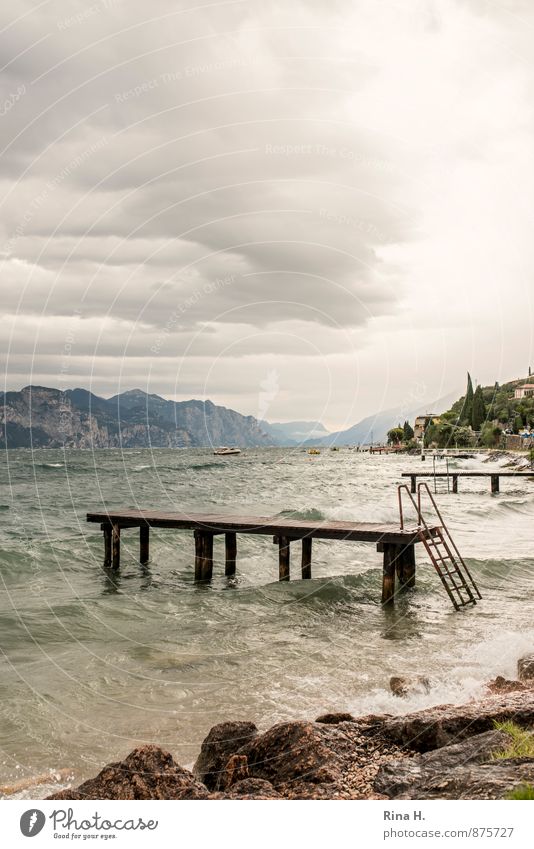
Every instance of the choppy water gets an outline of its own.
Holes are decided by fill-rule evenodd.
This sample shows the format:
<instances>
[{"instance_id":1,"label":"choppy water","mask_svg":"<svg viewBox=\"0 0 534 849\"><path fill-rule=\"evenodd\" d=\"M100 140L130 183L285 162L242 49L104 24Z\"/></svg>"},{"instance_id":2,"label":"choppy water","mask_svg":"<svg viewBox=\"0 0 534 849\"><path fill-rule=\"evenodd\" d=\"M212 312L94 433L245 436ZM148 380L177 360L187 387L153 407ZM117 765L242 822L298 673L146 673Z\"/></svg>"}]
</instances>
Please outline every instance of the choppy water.
<instances>
[{"instance_id":1,"label":"choppy water","mask_svg":"<svg viewBox=\"0 0 534 849\"><path fill-rule=\"evenodd\" d=\"M229 581L218 562L212 586L194 586L192 533L153 531L149 566L138 566L138 533L123 531L121 576L112 577L101 568L103 542L97 526L85 524L86 510L120 506L185 510L219 510L264 515L296 513L300 517L397 522L396 487L401 470L421 467L419 458L369 456L343 450L312 457L297 449L246 450L241 456L217 458L208 451L13 451L0 455L0 572L2 592L0 612L0 784L69 766L82 779L141 742L153 741L170 749L185 766L193 761L206 731L217 721L245 717L264 727L287 718L312 718L327 710L398 712L445 701L460 701L481 691L483 682L496 674L513 675L518 656L534 647L532 530L534 526L534 483L501 481L501 495L491 496L488 480L461 480L459 495L443 494L438 498L460 548L479 583L485 599L475 608L455 614L436 576L418 551L417 590L405 596L392 611L380 608L381 560L371 544L314 542L313 581L277 584L277 551L269 537L238 537L238 579ZM388 676L400 672L428 674L432 692L401 701L388 694ZM215 540L215 558L223 557L222 542ZM457 461L462 468L481 461Z\"/></svg>"}]
</instances>

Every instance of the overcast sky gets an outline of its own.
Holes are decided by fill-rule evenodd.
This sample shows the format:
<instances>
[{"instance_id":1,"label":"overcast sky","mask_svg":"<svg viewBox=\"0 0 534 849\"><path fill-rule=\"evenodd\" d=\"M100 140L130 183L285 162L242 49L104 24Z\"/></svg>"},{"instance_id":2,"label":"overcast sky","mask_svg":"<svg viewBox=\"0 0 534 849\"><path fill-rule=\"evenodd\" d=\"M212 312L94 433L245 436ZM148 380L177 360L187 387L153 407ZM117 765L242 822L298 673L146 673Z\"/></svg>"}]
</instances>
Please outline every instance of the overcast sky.
<instances>
[{"instance_id":1,"label":"overcast sky","mask_svg":"<svg viewBox=\"0 0 534 849\"><path fill-rule=\"evenodd\" d=\"M534 4L528 0L279 0L230 0L221 2L17 0L0 10L0 254L2 298L1 342L8 390L32 383L63 387L83 386L106 396L135 386L173 399L204 398L269 420L316 419L337 430L383 407L418 404L463 387L467 368L480 383L515 378L533 365L534 57Z\"/></svg>"}]
</instances>

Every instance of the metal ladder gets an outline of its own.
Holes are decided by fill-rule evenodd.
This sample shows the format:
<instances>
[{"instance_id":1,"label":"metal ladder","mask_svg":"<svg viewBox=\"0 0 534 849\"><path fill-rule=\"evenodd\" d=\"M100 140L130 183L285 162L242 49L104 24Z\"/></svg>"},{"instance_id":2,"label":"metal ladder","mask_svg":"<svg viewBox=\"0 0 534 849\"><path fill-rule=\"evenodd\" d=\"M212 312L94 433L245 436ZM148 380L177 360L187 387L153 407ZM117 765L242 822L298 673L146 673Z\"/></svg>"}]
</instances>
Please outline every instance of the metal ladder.
<instances>
[{"instance_id":1,"label":"metal ladder","mask_svg":"<svg viewBox=\"0 0 534 849\"><path fill-rule=\"evenodd\" d=\"M403 495L404 491L410 500L417 516L418 537L423 543L434 567L440 578L455 609L458 610L469 605L475 605L482 596L449 531L443 519L435 500L427 483L419 482L417 490L417 502L413 497L406 484L398 485L398 494L400 521L400 529L404 529ZM424 517L421 504L422 500L422 494L428 495L433 509L439 520L439 526L431 529Z\"/></svg>"}]
</instances>

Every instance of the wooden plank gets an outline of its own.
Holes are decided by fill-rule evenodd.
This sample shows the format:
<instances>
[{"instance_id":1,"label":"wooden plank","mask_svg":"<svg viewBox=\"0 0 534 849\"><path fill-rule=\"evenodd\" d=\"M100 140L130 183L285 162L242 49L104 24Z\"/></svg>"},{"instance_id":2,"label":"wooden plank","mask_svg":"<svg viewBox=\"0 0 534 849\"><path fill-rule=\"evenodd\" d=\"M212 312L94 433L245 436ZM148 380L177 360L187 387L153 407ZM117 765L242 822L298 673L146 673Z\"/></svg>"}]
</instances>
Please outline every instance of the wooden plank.
<instances>
[{"instance_id":1,"label":"wooden plank","mask_svg":"<svg viewBox=\"0 0 534 849\"><path fill-rule=\"evenodd\" d=\"M225 576L234 576L236 572L237 541L237 535L233 532L225 533Z\"/></svg>"},{"instance_id":2,"label":"wooden plank","mask_svg":"<svg viewBox=\"0 0 534 849\"><path fill-rule=\"evenodd\" d=\"M88 522L112 523L122 527L132 527L146 524L151 527L200 530L211 534L218 533L236 532L280 536L297 539L309 536L315 538L370 542L379 542L383 540L390 542L416 541L417 529L413 528L401 531L397 525L376 523L359 523L344 521L319 522L285 519L274 517L227 516L223 515L167 513L158 511L115 511L111 513L87 513Z\"/></svg>"},{"instance_id":3,"label":"wooden plank","mask_svg":"<svg viewBox=\"0 0 534 849\"><path fill-rule=\"evenodd\" d=\"M279 536L279 581L290 581L290 541L287 537Z\"/></svg>"},{"instance_id":4,"label":"wooden plank","mask_svg":"<svg viewBox=\"0 0 534 849\"><path fill-rule=\"evenodd\" d=\"M312 574L311 564L312 562L312 537L304 537L302 540L302 549L301 572L303 579L312 579Z\"/></svg>"},{"instance_id":5,"label":"wooden plank","mask_svg":"<svg viewBox=\"0 0 534 849\"><path fill-rule=\"evenodd\" d=\"M144 565L149 562L149 538L150 530L148 525L144 524L140 526L140 563Z\"/></svg>"},{"instance_id":6,"label":"wooden plank","mask_svg":"<svg viewBox=\"0 0 534 849\"><path fill-rule=\"evenodd\" d=\"M453 473L460 477L491 477L495 476L499 477L532 478L534 481L534 472L510 471L481 471L459 470ZM450 476L453 472L410 472L401 472L401 477L445 477Z\"/></svg>"}]
</instances>

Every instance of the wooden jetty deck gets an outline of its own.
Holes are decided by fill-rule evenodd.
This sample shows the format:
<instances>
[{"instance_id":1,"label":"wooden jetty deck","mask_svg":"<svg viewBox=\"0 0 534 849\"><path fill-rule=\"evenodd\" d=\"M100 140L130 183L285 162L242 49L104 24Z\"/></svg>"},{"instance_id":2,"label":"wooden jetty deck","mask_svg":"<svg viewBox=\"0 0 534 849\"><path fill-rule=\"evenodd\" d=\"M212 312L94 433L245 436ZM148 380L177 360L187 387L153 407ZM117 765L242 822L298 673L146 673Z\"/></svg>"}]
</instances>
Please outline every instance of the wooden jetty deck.
<instances>
[{"instance_id":1,"label":"wooden jetty deck","mask_svg":"<svg viewBox=\"0 0 534 849\"><path fill-rule=\"evenodd\" d=\"M530 472L512 471L482 471L460 470L457 471L450 471L436 472L432 471L418 472L403 472L401 477L409 477L411 480L411 492L416 493L416 484L417 478L450 478L452 481L452 493L458 493L458 477L482 477L491 479L491 492L496 493L500 492L499 477L525 478L534 480L534 471Z\"/></svg>"},{"instance_id":2,"label":"wooden jetty deck","mask_svg":"<svg viewBox=\"0 0 534 849\"><path fill-rule=\"evenodd\" d=\"M279 581L290 581L290 547L292 542L301 541L301 575L304 580L312 578L312 539L375 543L378 551L383 553L382 604L394 601L396 576L399 582L399 591L415 585L415 544L438 533L439 527L430 527L427 531L417 527L400 529L398 525L390 524L331 521L318 522L270 517L237 516L221 514L194 514L148 510L118 510L87 513L87 521L100 524L104 537L104 567L118 569L120 565L120 551L121 529L140 528L140 561L143 565L149 561L149 528L193 530L195 543L195 581L210 581L213 573L213 544L215 535L225 535L225 576L232 576L236 574L237 533L272 536L278 545Z\"/></svg>"}]
</instances>

